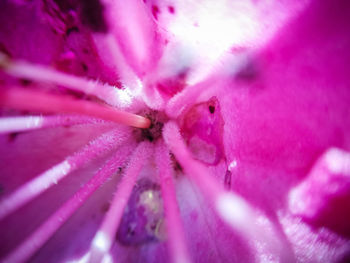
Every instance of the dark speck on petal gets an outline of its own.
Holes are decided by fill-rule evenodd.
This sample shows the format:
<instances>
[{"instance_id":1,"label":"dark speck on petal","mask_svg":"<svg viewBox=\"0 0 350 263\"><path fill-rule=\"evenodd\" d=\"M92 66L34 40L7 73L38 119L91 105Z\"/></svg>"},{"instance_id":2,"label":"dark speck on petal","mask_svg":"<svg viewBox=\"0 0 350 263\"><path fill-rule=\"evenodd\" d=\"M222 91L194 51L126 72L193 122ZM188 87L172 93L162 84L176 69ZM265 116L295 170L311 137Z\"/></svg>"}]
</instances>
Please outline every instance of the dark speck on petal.
<instances>
[{"instance_id":1,"label":"dark speck on petal","mask_svg":"<svg viewBox=\"0 0 350 263\"><path fill-rule=\"evenodd\" d=\"M12 142L16 139L19 134L18 132L13 132L9 134L8 135L8 139L11 143ZM1 193L1 189L0 191Z\"/></svg>"},{"instance_id":2,"label":"dark speck on petal","mask_svg":"<svg viewBox=\"0 0 350 263\"><path fill-rule=\"evenodd\" d=\"M253 81L257 79L259 74L258 64L257 66L256 62L250 61L249 61L245 64L244 64L237 74L235 75L236 80L245 81Z\"/></svg>"},{"instance_id":3,"label":"dark speck on petal","mask_svg":"<svg viewBox=\"0 0 350 263\"><path fill-rule=\"evenodd\" d=\"M173 6L168 6L168 11L172 14L176 13L175 12L175 10Z\"/></svg>"},{"instance_id":4,"label":"dark speck on petal","mask_svg":"<svg viewBox=\"0 0 350 263\"><path fill-rule=\"evenodd\" d=\"M107 24L104 18L104 7L100 2L99 0L83 0L81 1L82 5L82 22L90 28L91 30L95 32L106 33L108 29Z\"/></svg>"},{"instance_id":5,"label":"dark speck on petal","mask_svg":"<svg viewBox=\"0 0 350 263\"><path fill-rule=\"evenodd\" d=\"M152 8L152 14L157 21L158 19L158 15L160 12L159 8L157 7L159 6L153 5Z\"/></svg>"},{"instance_id":6,"label":"dark speck on petal","mask_svg":"<svg viewBox=\"0 0 350 263\"><path fill-rule=\"evenodd\" d=\"M75 33L79 32L79 31L78 27L74 26L69 28L68 28L66 32L67 37L69 34L70 36L70 34L75 32Z\"/></svg>"}]
</instances>

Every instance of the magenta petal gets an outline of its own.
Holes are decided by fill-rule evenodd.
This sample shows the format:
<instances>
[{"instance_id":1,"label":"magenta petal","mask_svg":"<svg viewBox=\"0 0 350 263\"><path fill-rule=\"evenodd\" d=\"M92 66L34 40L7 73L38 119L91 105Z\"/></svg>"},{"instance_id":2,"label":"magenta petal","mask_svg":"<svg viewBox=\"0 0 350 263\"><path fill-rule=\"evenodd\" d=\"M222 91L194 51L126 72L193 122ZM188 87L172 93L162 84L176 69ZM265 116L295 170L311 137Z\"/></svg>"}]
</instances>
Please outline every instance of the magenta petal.
<instances>
[{"instance_id":1,"label":"magenta petal","mask_svg":"<svg viewBox=\"0 0 350 263\"><path fill-rule=\"evenodd\" d=\"M350 153L333 148L325 153L316 164L306 179L292 191L290 198L290 203L292 212L301 216L313 224L319 227L325 226L338 233L347 237L350 237L350 225L349 227L350 216Z\"/></svg>"},{"instance_id":2,"label":"magenta petal","mask_svg":"<svg viewBox=\"0 0 350 263\"><path fill-rule=\"evenodd\" d=\"M254 185L264 184L265 180L276 180L274 198L285 196L287 189L281 190L282 185L288 188L303 177L320 154L330 146L335 146L346 149L350 148L349 134L350 120L350 103L349 82L347 66L350 55L349 49L350 39L347 33L350 23L348 19L350 9L348 4L333 5L331 1L315 1L299 18L283 28L275 38L262 51L252 58L251 63L256 67L257 71L252 78L243 80L239 79L229 83L223 89L219 99L222 106L222 114L225 121L225 147L229 161L238 160L237 167L241 167L240 173L262 169L273 170L278 176L265 171L260 177L258 172L250 179L238 179L242 185L236 187L250 188ZM271 187L266 187L266 194L270 195ZM252 192L246 191L247 195L254 196Z\"/></svg>"},{"instance_id":3,"label":"magenta petal","mask_svg":"<svg viewBox=\"0 0 350 263\"><path fill-rule=\"evenodd\" d=\"M81 100L87 99L90 105L102 105L100 93L109 97L111 104L121 106L125 101L133 112L151 118L153 126L141 132L126 128L132 140L124 146L128 149L121 158L133 160L113 168L116 175L125 174L120 184L118 176L114 176L62 225L30 260L37 262L78 260L101 256L122 262L167 262L178 258L167 249L166 233L151 228L166 219L158 208L162 206L157 169L173 168L173 179L167 169L164 181L174 179L176 195L173 190L168 193L168 204L174 207L172 220L177 228L185 231L171 237L184 242L179 247L186 259L197 262L348 262L350 248L349 211L350 85L348 65L350 60L350 5L346 0L206 1L115 0L63 1L52 0L34 1L15 0L0 2L0 51L11 58L0 61L2 95L10 82L24 89L52 89L66 94L68 83L62 81L42 81L45 77L34 71L38 76L30 80L5 75L12 59L19 58L64 72L67 82L78 78L75 88L88 96L80 95ZM113 124L92 124L73 127L55 127L0 136L0 196L5 199L14 191L43 171L62 161L98 135L113 128ZM1 221L0 259L10 254L55 213L105 162L109 155L103 150L101 157L88 163ZM143 179L135 189L127 209L122 211L138 177L154 182L155 187L149 193L154 199L145 198ZM130 154L133 145L146 143L150 151ZM165 149L156 159L151 152L156 143L164 142ZM1 114L7 117L29 114L8 109L1 109ZM95 94L91 92L88 79L98 80ZM130 229L136 229L136 236L130 237ZM26 105L24 97L21 109L30 110ZM103 84L109 82L107 90L102 92ZM113 147L117 139L105 143ZM157 160L166 160L165 165L158 165ZM67 107L69 102L62 100L62 105ZM180 125L181 135L175 124ZM172 150L169 156L167 146Z\"/></svg>"},{"instance_id":4,"label":"magenta petal","mask_svg":"<svg viewBox=\"0 0 350 263\"><path fill-rule=\"evenodd\" d=\"M14 3L16 1L1 1L0 6L0 52L3 52L12 57L17 58L25 59L29 61L45 64L50 64L58 56L63 43L62 38L54 33L48 24L41 20L38 14L38 4L34 2L23 5Z\"/></svg>"}]
</instances>

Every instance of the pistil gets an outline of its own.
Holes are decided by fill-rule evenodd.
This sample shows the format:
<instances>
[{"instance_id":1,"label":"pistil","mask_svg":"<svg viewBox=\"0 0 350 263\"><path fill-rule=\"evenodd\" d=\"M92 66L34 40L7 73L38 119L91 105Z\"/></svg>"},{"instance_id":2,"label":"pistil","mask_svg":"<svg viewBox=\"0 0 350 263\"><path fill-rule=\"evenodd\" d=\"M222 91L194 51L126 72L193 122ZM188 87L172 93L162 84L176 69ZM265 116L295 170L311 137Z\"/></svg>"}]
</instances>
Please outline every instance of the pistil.
<instances>
[{"instance_id":1,"label":"pistil","mask_svg":"<svg viewBox=\"0 0 350 263\"><path fill-rule=\"evenodd\" d=\"M151 123L149 119L141 116L116 109L105 105L83 100L77 100L67 96L50 94L39 91L20 88L14 87L16 88L11 88L1 89L0 94L0 106L22 110L43 112L48 113L62 113L87 115L93 117L126 125L139 128L148 128Z\"/></svg>"}]
</instances>

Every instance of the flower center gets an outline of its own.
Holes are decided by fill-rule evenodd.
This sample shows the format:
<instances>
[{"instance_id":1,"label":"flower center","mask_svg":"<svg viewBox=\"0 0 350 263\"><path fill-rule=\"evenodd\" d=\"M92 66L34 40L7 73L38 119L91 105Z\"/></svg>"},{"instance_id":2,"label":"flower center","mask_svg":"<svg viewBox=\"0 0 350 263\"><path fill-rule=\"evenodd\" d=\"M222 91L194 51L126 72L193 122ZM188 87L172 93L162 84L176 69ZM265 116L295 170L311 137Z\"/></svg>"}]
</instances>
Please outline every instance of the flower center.
<instances>
[{"instance_id":1,"label":"flower center","mask_svg":"<svg viewBox=\"0 0 350 263\"><path fill-rule=\"evenodd\" d=\"M143 116L151 121L151 124L149 128L145 129L135 129L135 136L137 141L144 141L146 140L151 142L155 142L161 137L164 124L168 121L168 117L162 112L153 110L149 110L138 114L141 116Z\"/></svg>"}]
</instances>

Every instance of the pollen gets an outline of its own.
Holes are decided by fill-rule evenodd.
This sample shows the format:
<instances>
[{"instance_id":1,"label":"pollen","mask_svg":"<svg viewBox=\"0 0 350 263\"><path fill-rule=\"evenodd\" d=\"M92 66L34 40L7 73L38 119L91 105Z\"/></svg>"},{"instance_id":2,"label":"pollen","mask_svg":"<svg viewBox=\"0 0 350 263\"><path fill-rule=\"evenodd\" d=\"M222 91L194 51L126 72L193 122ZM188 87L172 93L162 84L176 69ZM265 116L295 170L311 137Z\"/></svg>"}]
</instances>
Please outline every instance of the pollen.
<instances>
[{"instance_id":1,"label":"pollen","mask_svg":"<svg viewBox=\"0 0 350 263\"><path fill-rule=\"evenodd\" d=\"M142 178L134 188L133 191L123 215L122 220L117 233L117 240L122 244L126 246L134 246L141 245L146 243L159 241L165 236L163 203L160 188L160 186L148 179Z\"/></svg>"}]
</instances>

